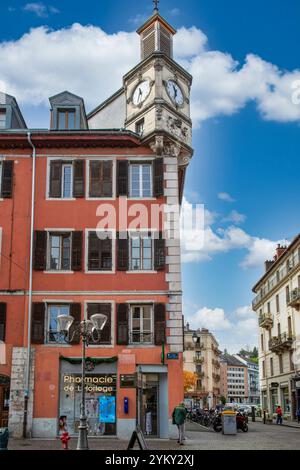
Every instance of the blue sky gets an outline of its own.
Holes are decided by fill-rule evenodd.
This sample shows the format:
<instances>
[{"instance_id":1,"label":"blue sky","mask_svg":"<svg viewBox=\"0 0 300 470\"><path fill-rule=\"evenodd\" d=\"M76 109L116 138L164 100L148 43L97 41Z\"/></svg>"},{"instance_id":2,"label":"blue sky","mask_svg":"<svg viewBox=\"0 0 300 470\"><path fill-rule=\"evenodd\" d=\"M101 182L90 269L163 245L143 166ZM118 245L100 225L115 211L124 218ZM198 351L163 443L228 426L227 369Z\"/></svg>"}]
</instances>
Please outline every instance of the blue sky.
<instances>
[{"instance_id":1,"label":"blue sky","mask_svg":"<svg viewBox=\"0 0 300 470\"><path fill-rule=\"evenodd\" d=\"M187 175L185 197L188 202L205 204L209 239L199 255L183 264L184 314L194 326L208 326L214 331L222 346L234 352L243 344L253 345L256 340L256 320L249 308L252 297L251 288L263 271L263 259L270 256L277 241L293 238L300 230L298 204L300 193L299 174L300 141L299 137L300 105L292 104L291 82L299 78L300 0L255 0L242 2L238 0L204 0L198 1L160 0L160 13L179 30L177 46L178 59L194 76L194 142L195 154ZM18 0L1 0L0 12L0 81L8 93L16 95L28 123L31 127L47 127L49 119L47 97L66 88L83 96L89 110L121 86L122 74L138 61L138 42L133 32L152 12L151 0L129 1L70 0L42 2L29 2ZM52 41L60 48L67 61L53 57ZM98 30L88 29L88 24L103 30L100 38ZM94 64L95 68L93 82L88 75ZM86 42L80 51L76 46L83 38ZM108 54L99 50L103 40ZM83 28L72 29L73 23L79 23ZM215 80L209 79L207 69L215 76ZM87 59L85 75L81 66ZM34 37L31 28L40 32Z\"/></svg>"}]
</instances>

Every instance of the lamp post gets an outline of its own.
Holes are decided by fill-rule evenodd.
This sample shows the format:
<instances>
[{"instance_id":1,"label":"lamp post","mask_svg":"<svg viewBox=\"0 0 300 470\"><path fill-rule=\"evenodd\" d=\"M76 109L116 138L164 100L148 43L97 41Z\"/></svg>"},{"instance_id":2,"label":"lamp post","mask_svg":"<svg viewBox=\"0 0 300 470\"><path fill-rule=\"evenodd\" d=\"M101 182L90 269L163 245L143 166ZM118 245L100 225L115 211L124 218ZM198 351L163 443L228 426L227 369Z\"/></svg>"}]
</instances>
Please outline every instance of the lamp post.
<instances>
[{"instance_id":1,"label":"lamp post","mask_svg":"<svg viewBox=\"0 0 300 470\"><path fill-rule=\"evenodd\" d=\"M196 345L198 340L198 336L196 332L194 332L192 338L193 343Z\"/></svg>"},{"instance_id":2,"label":"lamp post","mask_svg":"<svg viewBox=\"0 0 300 470\"><path fill-rule=\"evenodd\" d=\"M95 344L99 341L101 332L103 329L107 321L107 316L102 314L93 314L89 320L83 320L76 329L75 327L70 338L70 329L74 321L74 317L67 315L59 315L57 318L59 330L60 334L64 335L65 342L71 343L75 336L78 335L82 338L82 350L81 395L80 418L79 433L78 437L77 450L88 450L87 423L85 396L85 370L86 366L85 362L86 358L86 348L91 344Z\"/></svg>"}]
</instances>

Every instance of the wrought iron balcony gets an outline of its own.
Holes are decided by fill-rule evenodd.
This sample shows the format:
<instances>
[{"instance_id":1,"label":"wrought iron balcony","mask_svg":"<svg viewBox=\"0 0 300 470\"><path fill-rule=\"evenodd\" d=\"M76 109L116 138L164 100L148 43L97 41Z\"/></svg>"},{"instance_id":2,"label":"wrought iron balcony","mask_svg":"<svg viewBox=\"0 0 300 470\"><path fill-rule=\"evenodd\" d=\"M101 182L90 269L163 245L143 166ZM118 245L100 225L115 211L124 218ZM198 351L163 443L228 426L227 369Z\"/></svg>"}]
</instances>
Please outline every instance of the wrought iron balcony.
<instances>
[{"instance_id":1,"label":"wrought iron balcony","mask_svg":"<svg viewBox=\"0 0 300 470\"><path fill-rule=\"evenodd\" d=\"M199 371L196 371L197 376L200 378L204 378L205 376L205 372L201 371L197 372Z\"/></svg>"},{"instance_id":2,"label":"wrought iron balcony","mask_svg":"<svg viewBox=\"0 0 300 470\"><path fill-rule=\"evenodd\" d=\"M195 349L196 351L200 351L204 349L204 344L202 343L196 343L195 345Z\"/></svg>"},{"instance_id":3,"label":"wrought iron balcony","mask_svg":"<svg viewBox=\"0 0 300 470\"><path fill-rule=\"evenodd\" d=\"M276 337L272 337L269 342L269 348L271 351L279 354L285 350L289 350L291 349L293 344L294 338L292 335L285 333L282 334Z\"/></svg>"},{"instance_id":4,"label":"wrought iron balcony","mask_svg":"<svg viewBox=\"0 0 300 470\"><path fill-rule=\"evenodd\" d=\"M147 331L142 331L144 332L138 331L134 331L134 330L129 333L129 343L132 344L143 344L141 345L148 344L153 345L154 343L154 336L153 332Z\"/></svg>"},{"instance_id":5,"label":"wrought iron balcony","mask_svg":"<svg viewBox=\"0 0 300 470\"><path fill-rule=\"evenodd\" d=\"M221 378L219 374L212 374L214 381L219 382Z\"/></svg>"},{"instance_id":6,"label":"wrought iron balcony","mask_svg":"<svg viewBox=\"0 0 300 470\"><path fill-rule=\"evenodd\" d=\"M259 317L259 326L268 330L272 328L273 326L273 317L272 313L268 313L262 313Z\"/></svg>"},{"instance_id":7,"label":"wrought iron balcony","mask_svg":"<svg viewBox=\"0 0 300 470\"><path fill-rule=\"evenodd\" d=\"M288 306L294 307L298 309L299 307L300 309L300 288L297 288L293 290L293 291L289 293L287 301Z\"/></svg>"},{"instance_id":8,"label":"wrought iron balcony","mask_svg":"<svg viewBox=\"0 0 300 470\"><path fill-rule=\"evenodd\" d=\"M199 357L195 356L194 358L194 362L197 364L203 364L204 362L204 357Z\"/></svg>"}]
</instances>

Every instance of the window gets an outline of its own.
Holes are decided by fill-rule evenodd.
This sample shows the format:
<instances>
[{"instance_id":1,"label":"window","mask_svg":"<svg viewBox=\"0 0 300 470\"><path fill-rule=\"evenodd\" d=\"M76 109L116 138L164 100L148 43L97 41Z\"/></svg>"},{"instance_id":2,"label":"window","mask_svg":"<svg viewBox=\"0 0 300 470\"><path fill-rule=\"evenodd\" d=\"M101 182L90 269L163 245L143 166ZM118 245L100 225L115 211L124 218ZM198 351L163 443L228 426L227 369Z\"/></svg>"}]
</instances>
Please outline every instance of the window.
<instances>
[{"instance_id":1,"label":"window","mask_svg":"<svg viewBox=\"0 0 300 470\"><path fill-rule=\"evenodd\" d=\"M290 315L288 318L288 335L290 339L292 336L292 323Z\"/></svg>"},{"instance_id":2,"label":"window","mask_svg":"<svg viewBox=\"0 0 300 470\"><path fill-rule=\"evenodd\" d=\"M144 127L145 123L144 119L141 120L136 123L136 133L140 135L141 136L143 135L144 131Z\"/></svg>"},{"instance_id":3,"label":"window","mask_svg":"<svg viewBox=\"0 0 300 470\"><path fill-rule=\"evenodd\" d=\"M280 338L281 332L281 326L279 322L277 325L278 338L279 336Z\"/></svg>"},{"instance_id":4,"label":"window","mask_svg":"<svg viewBox=\"0 0 300 470\"><path fill-rule=\"evenodd\" d=\"M282 388L281 391L283 407L283 412L286 413L290 413L291 409L290 402L289 393L289 389L287 386L286 388Z\"/></svg>"},{"instance_id":5,"label":"window","mask_svg":"<svg viewBox=\"0 0 300 470\"><path fill-rule=\"evenodd\" d=\"M85 191L85 161L76 159L73 161L51 160L49 166L49 198L62 198L66 199L75 198L83 198Z\"/></svg>"},{"instance_id":6,"label":"window","mask_svg":"<svg viewBox=\"0 0 300 470\"><path fill-rule=\"evenodd\" d=\"M6 129L6 110L4 109L0 109L0 129Z\"/></svg>"},{"instance_id":7,"label":"window","mask_svg":"<svg viewBox=\"0 0 300 470\"><path fill-rule=\"evenodd\" d=\"M265 335L261 334L261 350L264 351L264 336Z\"/></svg>"},{"instance_id":8,"label":"window","mask_svg":"<svg viewBox=\"0 0 300 470\"><path fill-rule=\"evenodd\" d=\"M59 234L49 233L49 254L48 269L53 270L71 270L71 234Z\"/></svg>"},{"instance_id":9,"label":"window","mask_svg":"<svg viewBox=\"0 0 300 470\"><path fill-rule=\"evenodd\" d=\"M281 353L278 357L279 363L279 371L281 375L283 372L283 357Z\"/></svg>"},{"instance_id":10,"label":"window","mask_svg":"<svg viewBox=\"0 0 300 470\"><path fill-rule=\"evenodd\" d=\"M89 162L89 197L91 198L113 197L113 180L112 176L113 172L113 165L112 161L98 161L94 160Z\"/></svg>"},{"instance_id":11,"label":"window","mask_svg":"<svg viewBox=\"0 0 300 470\"><path fill-rule=\"evenodd\" d=\"M148 305L144 305L142 306L131 306L130 325L130 343L135 344L153 344L153 317L152 306Z\"/></svg>"},{"instance_id":12,"label":"window","mask_svg":"<svg viewBox=\"0 0 300 470\"><path fill-rule=\"evenodd\" d=\"M269 314L271 310L270 306L270 302L268 302L267 305L267 311Z\"/></svg>"},{"instance_id":13,"label":"window","mask_svg":"<svg viewBox=\"0 0 300 470\"><path fill-rule=\"evenodd\" d=\"M289 293L290 293L289 286L286 286L286 301L288 304L290 296Z\"/></svg>"},{"instance_id":14,"label":"window","mask_svg":"<svg viewBox=\"0 0 300 470\"><path fill-rule=\"evenodd\" d=\"M140 234L138 235L131 235L130 240L130 270L153 270L153 254L152 256L153 247L151 235L143 236Z\"/></svg>"},{"instance_id":15,"label":"window","mask_svg":"<svg viewBox=\"0 0 300 470\"><path fill-rule=\"evenodd\" d=\"M58 112L58 124L57 126L59 130L62 130L75 129L76 116L75 109L59 109Z\"/></svg>"},{"instance_id":16,"label":"window","mask_svg":"<svg viewBox=\"0 0 300 470\"><path fill-rule=\"evenodd\" d=\"M152 166L149 162L144 164L130 164L130 197L136 197L134 198L145 197L152 197Z\"/></svg>"},{"instance_id":17,"label":"window","mask_svg":"<svg viewBox=\"0 0 300 470\"><path fill-rule=\"evenodd\" d=\"M265 361L262 361L262 375L264 379L266 375L265 370Z\"/></svg>"},{"instance_id":18,"label":"window","mask_svg":"<svg viewBox=\"0 0 300 470\"><path fill-rule=\"evenodd\" d=\"M62 167L62 198L72 198L73 177L73 168L72 164L63 164Z\"/></svg>"},{"instance_id":19,"label":"window","mask_svg":"<svg viewBox=\"0 0 300 470\"><path fill-rule=\"evenodd\" d=\"M280 311L280 310L279 295L276 295L276 308L278 314Z\"/></svg>"},{"instance_id":20,"label":"window","mask_svg":"<svg viewBox=\"0 0 300 470\"><path fill-rule=\"evenodd\" d=\"M107 320L105 326L98 337L95 333L94 339L96 340L96 344L107 344L107 345L111 344L111 337L112 315L112 311L111 313L112 308L111 303L87 303L87 318L89 319L92 315L97 314L102 314L106 316Z\"/></svg>"},{"instance_id":21,"label":"window","mask_svg":"<svg viewBox=\"0 0 300 470\"><path fill-rule=\"evenodd\" d=\"M70 305L48 305L48 317L47 340L48 343L58 343L62 344L66 343L66 342L63 336L59 334L58 327L57 317L60 315L70 315Z\"/></svg>"},{"instance_id":22,"label":"window","mask_svg":"<svg viewBox=\"0 0 300 470\"><path fill-rule=\"evenodd\" d=\"M274 371L273 358L270 358L270 375L272 376L274 375Z\"/></svg>"},{"instance_id":23,"label":"window","mask_svg":"<svg viewBox=\"0 0 300 470\"><path fill-rule=\"evenodd\" d=\"M98 236L97 232L89 232L88 243L88 271L112 271L112 239L108 238L110 234L103 232Z\"/></svg>"}]
</instances>

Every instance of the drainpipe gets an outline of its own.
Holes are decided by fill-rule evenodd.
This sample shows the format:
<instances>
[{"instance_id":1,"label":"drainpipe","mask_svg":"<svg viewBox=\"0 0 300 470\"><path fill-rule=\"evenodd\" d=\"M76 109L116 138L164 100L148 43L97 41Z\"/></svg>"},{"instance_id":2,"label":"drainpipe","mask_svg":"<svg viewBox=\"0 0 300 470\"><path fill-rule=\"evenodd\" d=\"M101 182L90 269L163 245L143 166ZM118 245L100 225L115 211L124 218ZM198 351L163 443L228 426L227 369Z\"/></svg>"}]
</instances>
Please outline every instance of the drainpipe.
<instances>
[{"instance_id":1,"label":"drainpipe","mask_svg":"<svg viewBox=\"0 0 300 470\"><path fill-rule=\"evenodd\" d=\"M28 406L30 391L30 370L31 340L31 332L32 310L32 283L33 261L33 253L34 231L34 214L35 192L35 184L36 162L36 149L32 142L31 137L31 133L28 131L27 136L29 145L32 147L32 184L31 207L31 214L30 237L30 255L29 278L28 312L27 333L27 353L25 371L24 405L23 432L23 438L26 438L27 432L27 426Z\"/></svg>"}]
</instances>

